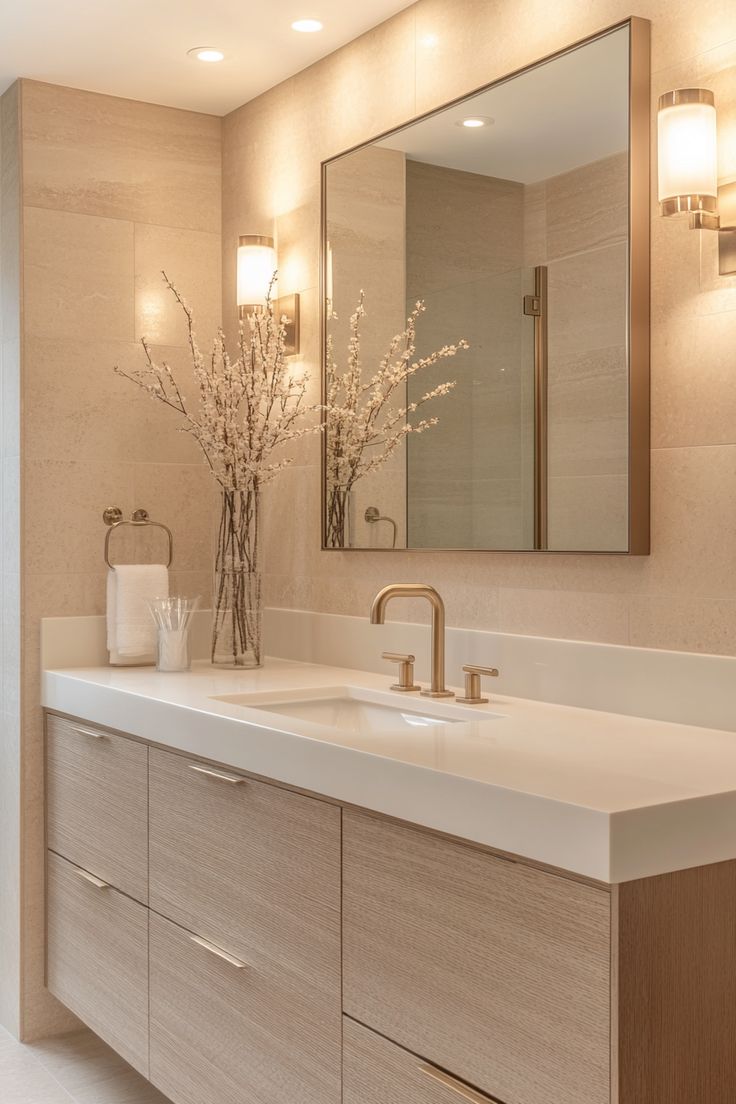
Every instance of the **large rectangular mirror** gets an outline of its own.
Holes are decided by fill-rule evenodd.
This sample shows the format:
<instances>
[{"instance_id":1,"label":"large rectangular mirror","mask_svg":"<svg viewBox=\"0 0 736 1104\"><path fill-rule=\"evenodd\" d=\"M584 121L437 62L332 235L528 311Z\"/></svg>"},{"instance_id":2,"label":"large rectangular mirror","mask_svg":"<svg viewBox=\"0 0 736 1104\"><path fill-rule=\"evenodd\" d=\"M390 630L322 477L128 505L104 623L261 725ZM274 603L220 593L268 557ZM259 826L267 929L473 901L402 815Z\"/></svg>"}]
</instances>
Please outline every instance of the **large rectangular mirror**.
<instances>
[{"instance_id":1,"label":"large rectangular mirror","mask_svg":"<svg viewBox=\"0 0 736 1104\"><path fill-rule=\"evenodd\" d=\"M323 547L631 553L648 552L649 412L649 24L635 18L323 164L322 278L325 427L324 439Z\"/></svg>"}]
</instances>

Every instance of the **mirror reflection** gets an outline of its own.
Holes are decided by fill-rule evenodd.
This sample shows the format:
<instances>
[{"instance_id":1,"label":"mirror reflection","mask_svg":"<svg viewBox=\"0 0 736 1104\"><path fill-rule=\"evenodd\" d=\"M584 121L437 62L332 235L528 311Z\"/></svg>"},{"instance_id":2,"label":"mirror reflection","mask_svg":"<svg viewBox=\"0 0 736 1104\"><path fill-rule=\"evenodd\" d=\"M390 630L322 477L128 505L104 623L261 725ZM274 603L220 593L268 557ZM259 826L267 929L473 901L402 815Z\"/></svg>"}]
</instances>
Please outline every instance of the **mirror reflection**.
<instances>
[{"instance_id":1,"label":"mirror reflection","mask_svg":"<svg viewBox=\"0 0 736 1104\"><path fill-rule=\"evenodd\" d=\"M326 400L324 546L516 550L625 551L628 546L629 446L628 278L629 228L629 25L625 25L324 165L324 255ZM355 463L356 440L365 442L359 463Z\"/></svg>"}]
</instances>

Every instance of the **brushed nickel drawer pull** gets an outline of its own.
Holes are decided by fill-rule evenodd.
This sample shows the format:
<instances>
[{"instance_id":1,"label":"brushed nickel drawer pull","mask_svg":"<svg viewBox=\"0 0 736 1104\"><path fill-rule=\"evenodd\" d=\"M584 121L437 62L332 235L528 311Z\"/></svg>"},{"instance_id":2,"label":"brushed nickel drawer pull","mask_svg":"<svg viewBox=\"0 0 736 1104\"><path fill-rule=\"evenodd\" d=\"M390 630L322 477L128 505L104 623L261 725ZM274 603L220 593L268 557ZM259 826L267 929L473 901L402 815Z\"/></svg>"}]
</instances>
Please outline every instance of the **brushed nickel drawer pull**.
<instances>
[{"instance_id":1,"label":"brushed nickel drawer pull","mask_svg":"<svg viewBox=\"0 0 736 1104\"><path fill-rule=\"evenodd\" d=\"M231 774L212 768L208 768L193 764L189 764L189 769L208 776L220 781L226 782L235 785L244 783L247 778Z\"/></svg>"},{"instance_id":2,"label":"brushed nickel drawer pull","mask_svg":"<svg viewBox=\"0 0 736 1104\"><path fill-rule=\"evenodd\" d=\"M202 938L195 935L190 935L191 941L205 949L212 954L239 969L245 969L249 964L236 958L215 945Z\"/></svg>"},{"instance_id":3,"label":"brushed nickel drawer pull","mask_svg":"<svg viewBox=\"0 0 736 1104\"><path fill-rule=\"evenodd\" d=\"M430 1065L422 1064L418 1068L422 1073L441 1084L462 1098L475 1104L498 1104L498 1101L475 1090L463 1082Z\"/></svg>"},{"instance_id":4,"label":"brushed nickel drawer pull","mask_svg":"<svg viewBox=\"0 0 736 1104\"><path fill-rule=\"evenodd\" d=\"M71 726L77 734L88 736L100 740L108 738L107 734L81 725L75 724Z\"/></svg>"},{"instance_id":5,"label":"brushed nickel drawer pull","mask_svg":"<svg viewBox=\"0 0 736 1104\"><path fill-rule=\"evenodd\" d=\"M99 889L105 889L110 888L110 884L79 868L75 868L75 871L78 876L88 882L92 885Z\"/></svg>"}]
</instances>

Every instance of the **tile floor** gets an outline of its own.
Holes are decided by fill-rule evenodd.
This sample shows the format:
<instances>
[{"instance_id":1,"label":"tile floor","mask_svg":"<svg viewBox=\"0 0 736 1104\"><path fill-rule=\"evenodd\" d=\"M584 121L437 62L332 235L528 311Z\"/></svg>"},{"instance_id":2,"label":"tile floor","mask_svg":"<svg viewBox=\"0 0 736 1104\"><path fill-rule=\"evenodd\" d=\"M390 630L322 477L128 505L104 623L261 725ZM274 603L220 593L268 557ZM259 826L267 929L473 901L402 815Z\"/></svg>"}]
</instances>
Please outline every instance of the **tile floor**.
<instances>
[{"instance_id":1,"label":"tile floor","mask_svg":"<svg viewBox=\"0 0 736 1104\"><path fill-rule=\"evenodd\" d=\"M157 1091L91 1032L83 1031L23 1046L0 1027L0 1104L169 1104L169 1100Z\"/></svg>"}]
</instances>

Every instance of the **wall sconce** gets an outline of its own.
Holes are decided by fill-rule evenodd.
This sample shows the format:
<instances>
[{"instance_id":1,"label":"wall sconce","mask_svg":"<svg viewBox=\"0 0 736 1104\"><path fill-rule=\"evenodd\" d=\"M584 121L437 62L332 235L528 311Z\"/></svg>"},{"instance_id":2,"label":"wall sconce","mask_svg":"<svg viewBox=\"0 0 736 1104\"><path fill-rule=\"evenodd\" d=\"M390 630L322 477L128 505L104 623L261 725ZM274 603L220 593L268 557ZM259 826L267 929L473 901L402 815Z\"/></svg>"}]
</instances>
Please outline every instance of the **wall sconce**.
<instances>
[{"instance_id":1,"label":"wall sconce","mask_svg":"<svg viewBox=\"0 0 736 1104\"><path fill-rule=\"evenodd\" d=\"M259 235L243 235L238 238L237 263L237 302L241 319L263 310L271 282L277 270L277 261L273 238ZM274 307L277 317L285 316L287 320L285 342L287 355L296 355L300 352L299 294L293 294L275 300Z\"/></svg>"},{"instance_id":2,"label":"wall sconce","mask_svg":"<svg viewBox=\"0 0 736 1104\"><path fill-rule=\"evenodd\" d=\"M658 107L658 195L661 216L668 217L689 214L691 229L719 230L719 273L723 275L736 273L736 182L719 186L717 171L717 128L714 96L710 90L686 88L669 91L660 97Z\"/></svg>"}]
</instances>

